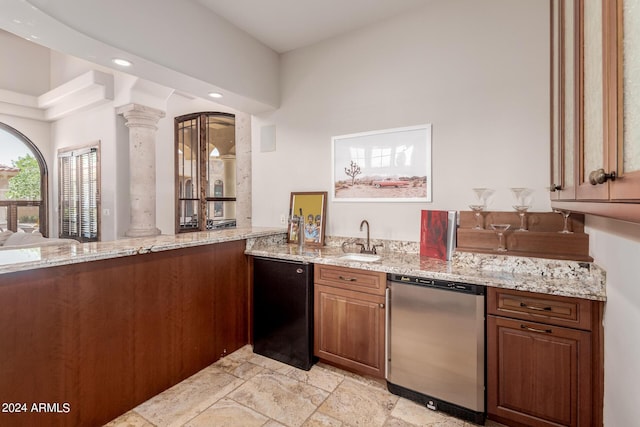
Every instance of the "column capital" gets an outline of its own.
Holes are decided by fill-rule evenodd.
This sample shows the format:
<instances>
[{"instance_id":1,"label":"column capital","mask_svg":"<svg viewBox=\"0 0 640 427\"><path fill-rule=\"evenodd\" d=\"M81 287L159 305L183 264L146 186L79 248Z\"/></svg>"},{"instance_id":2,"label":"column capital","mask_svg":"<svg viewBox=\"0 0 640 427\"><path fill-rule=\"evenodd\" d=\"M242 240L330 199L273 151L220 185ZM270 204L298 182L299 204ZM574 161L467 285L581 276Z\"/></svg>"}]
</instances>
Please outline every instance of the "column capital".
<instances>
[{"instance_id":1,"label":"column capital","mask_svg":"<svg viewBox=\"0 0 640 427\"><path fill-rule=\"evenodd\" d=\"M166 116L165 112L157 109L139 104L131 103L118 107L115 113L123 115L127 121L126 124L127 127L145 127L154 129L157 129L158 120Z\"/></svg>"}]
</instances>

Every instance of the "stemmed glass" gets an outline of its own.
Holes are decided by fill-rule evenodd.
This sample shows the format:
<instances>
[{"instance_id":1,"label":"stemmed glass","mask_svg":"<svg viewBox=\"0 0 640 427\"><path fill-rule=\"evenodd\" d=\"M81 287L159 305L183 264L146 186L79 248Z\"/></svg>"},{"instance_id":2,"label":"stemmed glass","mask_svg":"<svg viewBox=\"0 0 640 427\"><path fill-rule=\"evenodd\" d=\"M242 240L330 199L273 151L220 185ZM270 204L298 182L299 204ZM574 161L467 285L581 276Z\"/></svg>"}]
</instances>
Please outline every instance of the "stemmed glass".
<instances>
[{"instance_id":1,"label":"stemmed glass","mask_svg":"<svg viewBox=\"0 0 640 427\"><path fill-rule=\"evenodd\" d=\"M507 250L504 243L504 232L508 230L510 228L510 224L490 224L490 227L495 231L498 236L499 240L499 245L496 251L502 252L506 252Z\"/></svg>"},{"instance_id":2,"label":"stemmed glass","mask_svg":"<svg viewBox=\"0 0 640 427\"><path fill-rule=\"evenodd\" d=\"M519 228L514 231L523 232L528 232L528 230L526 226L525 219L526 214L529 207L528 205L514 205L513 207L517 212L520 218L520 224Z\"/></svg>"},{"instance_id":3,"label":"stemmed glass","mask_svg":"<svg viewBox=\"0 0 640 427\"><path fill-rule=\"evenodd\" d=\"M494 191L492 189L488 188L475 188L471 189L473 190L479 203L477 204L480 204L484 206L486 206L488 198L492 195Z\"/></svg>"},{"instance_id":4,"label":"stemmed glass","mask_svg":"<svg viewBox=\"0 0 640 427\"><path fill-rule=\"evenodd\" d=\"M516 188L510 188L511 191L516 199L517 204L520 205L524 204L523 197L529 192L527 188L524 188L518 187Z\"/></svg>"},{"instance_id":5,"label":"stemmed glass","mask_svg":"<svg viewBox=\"0 0 640 427\"><path fill-rule=\"evenodd\" d=\"M563 217L563 230L559 231L559 233L568 234L574 233L571 231L569 231L568 226L568 219L571 213L570 211L557 209L553 209L553 212L561 214Z\"/></svg>"},{"instance_id":6,"label":"stemmed glass","mask_svg":"<svg viewBox=\"0 0 640 427\"><path fill-rule=\"evenodd\" d=\"M468 207L473 211L476 220L476 224L474 229L484 229L482 218L482 212L486 209L487 200L494 190L487 188L473 188L476 198L478 203L472 204Z\"/></svg>"},{"instance_id":7,"label":"stemmed glass","mask_svg":"<svg viewBox=\"0 0 640 427\"><path fill-rule=\"evenodd\" d=\"M520 226L516 231L524 232L528 231L525 220L526 214L530 206L531 201L530 198L531 190L526 188L511 188L512 193L516 199L516 204L512 207L517 211L520 218Z\"/></svg>"},{"instance_id":8,"label":"stemmed glass","mask_svg":"<svg viewBox=\"0 0 640 427\"><path fill-rule=\"evenodd\" d=\"M474 213L475 218L476 220L476 224L474 228L475 229L484 229L481 216L484 209L484 205L469 205L469 207Z\"/></svg>"}]
</instances>

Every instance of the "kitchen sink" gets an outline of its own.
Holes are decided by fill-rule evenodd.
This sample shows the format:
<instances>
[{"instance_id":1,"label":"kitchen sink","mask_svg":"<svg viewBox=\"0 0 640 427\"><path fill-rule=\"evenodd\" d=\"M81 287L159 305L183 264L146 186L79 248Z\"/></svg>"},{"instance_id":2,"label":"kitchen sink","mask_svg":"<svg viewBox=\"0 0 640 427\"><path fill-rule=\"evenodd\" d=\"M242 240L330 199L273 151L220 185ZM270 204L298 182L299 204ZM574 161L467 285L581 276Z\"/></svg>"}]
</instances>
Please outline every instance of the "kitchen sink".
<instances>
[{"instance_id":1,"label":"kitchen sink","mask_svg":"<svg viewBox=\"0 0 640 427\"><path fill-rule=\"evenodd\" d=\"M371 254L351 253L353 254L348 254L340 256L339 259L348 261L361 262L373 262L377 261L381 259L380 255Z\"/></svg>"}]
</instances>

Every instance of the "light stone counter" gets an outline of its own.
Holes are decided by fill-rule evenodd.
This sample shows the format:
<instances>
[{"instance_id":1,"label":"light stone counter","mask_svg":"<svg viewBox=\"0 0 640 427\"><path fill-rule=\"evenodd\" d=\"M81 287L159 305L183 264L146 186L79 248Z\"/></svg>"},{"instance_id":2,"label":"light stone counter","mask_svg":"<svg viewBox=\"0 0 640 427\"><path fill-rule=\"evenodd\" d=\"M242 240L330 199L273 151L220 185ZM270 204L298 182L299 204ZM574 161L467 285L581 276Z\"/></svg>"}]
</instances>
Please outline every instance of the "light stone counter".
<instances>
[{"instance_id":1,"label":"light stone counter","mask_svg":"<svg viewBox=\"0 0 640 427\"><path fill-rule=\"evenodd\" d=\"M286 244L286 233L284 229L251 227L141 238L125 239L115 241L29 248L6 249L0 252L0 274L149 253L238 240L247 240L246 254L250 255L320 264L326 264L428 278L455 281L541 293L606 301L606 277L605 272L593 263L459 252L455 252L451 262L419 257L416 242L384 242L381 261L371 262L356 262L339 258L345 254L338 243L346 240L341 238L327 238L327 246L320 248L306 246L301 249L295 244Z\"/></svg>"},{"instance_id":2,"label":"light stone counter","mask_svg":"<svg viewBox=\"0 0 640 427\"><path fill-rule=\"evenodd\" d=\"M340 246L328 246L317 248L307 246L300 248L294 244L286 244L284 235L249 240L246 252L248 255L320 264L325 264L428 278L462 282L481 285L602 301L606 300L606 276L604 270L593 263L512 256L455 252L452 260L448 262L427 258L421 258L416 249L417 245L395 242L390 244L386 243L380 260L375 262L356 262L340 258L346 254Z\"/></svg>"},{"instance_id":3,"label":"light stone counter","mask_svg":"<svg viewBox=\"0 0 640 427\"><path fill-rule=\"evenodd\" d=\"M48 246L0 250L0 275L14 272L115 258L211 244L220 243L229 241L251 239L285 233L282 229L253 227L249 228L223 229L207 232L201 232L185 233L177 235L162 235L146 238L131 238L105 242L68 244L59 246Z\"/></svg>"}]
</instances>

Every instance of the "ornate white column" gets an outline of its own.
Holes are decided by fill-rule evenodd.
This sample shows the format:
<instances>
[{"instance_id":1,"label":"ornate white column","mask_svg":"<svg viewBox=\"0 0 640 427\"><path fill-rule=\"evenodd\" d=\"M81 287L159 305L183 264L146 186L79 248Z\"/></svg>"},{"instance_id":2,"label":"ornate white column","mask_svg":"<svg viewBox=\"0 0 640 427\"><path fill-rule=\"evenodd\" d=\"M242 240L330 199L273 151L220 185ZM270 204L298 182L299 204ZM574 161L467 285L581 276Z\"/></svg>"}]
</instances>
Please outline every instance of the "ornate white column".
<instances>
[{"instance_id":1,"label":"ornate white column","mask_svg":"<svg viewBox=\"0 0 640 427\"><path fill-rule=\"evenodd\" d=\"M158 121L165 116L165 112L149 107L133 103L122 106L117 109L117 114L122 114L126 120L126 125L129 129L130 211L130 224L129 229L125 234L130 237L156 236L162 232L156 227L156 174L155 167L156 163L155 148L157 125Z\"/></svg>"},{"instance_id":2,"label":"ornate white column","mask_svg":"<svg viewBox=\"0 0 640 427\"><path fill-rule=\"evenodd\" d=\"M237 227L250 227L252 224L252 205L251 201L252 197L251 154L251 116L246 113L237 112L235 117L236 135L235 144L237 176L236 174L237 187L236 194L236 217Z\"/></svg>"}]
</instances>

